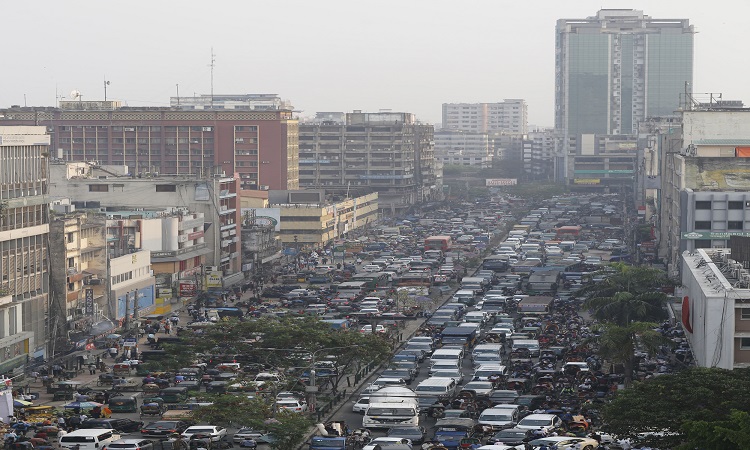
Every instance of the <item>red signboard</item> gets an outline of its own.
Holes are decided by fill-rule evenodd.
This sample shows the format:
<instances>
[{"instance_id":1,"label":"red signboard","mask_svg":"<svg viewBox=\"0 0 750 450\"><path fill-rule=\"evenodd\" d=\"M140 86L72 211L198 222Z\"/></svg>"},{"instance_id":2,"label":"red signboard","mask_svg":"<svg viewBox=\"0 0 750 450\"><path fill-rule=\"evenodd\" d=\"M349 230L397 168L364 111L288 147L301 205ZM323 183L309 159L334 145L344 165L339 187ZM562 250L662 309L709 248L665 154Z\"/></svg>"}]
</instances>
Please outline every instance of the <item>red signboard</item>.
<instances>
[{"instance_id":1,"label":"red signboard","mask_svg":"<svg viewBox=\"0 0 750 450\"><path fill-rule=\"evenodd\" d=\"M179 284L180 297L190 297L196 295L196 284L191 281L181 281Z\"/></svg>"},{"instance_id":2,"label":"red signboard","mask_svg":"<svg viewBox=\"0 0 750 450\"><path fill-rule=\"evenodd\" d=\"M200 238L204 236L204 232L203 231L199 231L197 232L189 233L188 236L188 240L194 240Z\"/></svg>"}]
</instances>

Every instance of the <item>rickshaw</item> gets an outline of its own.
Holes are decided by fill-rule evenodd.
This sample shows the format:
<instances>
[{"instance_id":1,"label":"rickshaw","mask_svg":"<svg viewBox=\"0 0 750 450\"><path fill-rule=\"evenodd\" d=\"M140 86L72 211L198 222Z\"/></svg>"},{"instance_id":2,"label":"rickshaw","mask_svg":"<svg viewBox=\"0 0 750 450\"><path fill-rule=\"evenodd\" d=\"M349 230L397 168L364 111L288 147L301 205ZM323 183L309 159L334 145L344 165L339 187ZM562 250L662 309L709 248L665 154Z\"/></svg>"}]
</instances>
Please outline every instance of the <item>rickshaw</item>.
<instances>
[{"instance_id":1,"label":"rickshaw","mask_svg":"<svg viewBox=\"0 0 750 450\"><path fill-rule=\"evenodd\" d=\"M143 385L143 393L144 397L147 397L154 396L158 395L160 390L161 390L160 386L154 383L147 383Z\"/></svg>"},{"instance_id":2,"label":"rickshaw","mask_svg":"<svg viewBox=\"0 0 750 450\"><path fill-rule=\"evenodd\" d=\"M128 412L130 413L137 412L137 401L136 397L132 396L119 396L115 397L110 397L108 405L112 412Z\"/></svg>"},{"instance_id":3,"label":"rickshaw","mask_svg":"<svg viewBox=\"0 0 750 450\"><path fill-rule=\"evenodd\" d=\"M53 396L53 401L72 400L74 392L79 392L79 387L81 383L76 381L65 381L57 383L55 388Z\"/></svg>"},{"instance_id":4,"label":"rickshaw","mask_svg":"<svg viewBox=\"0 0 750 450\"><path fill-rule=\"evenodd\" d=\"M506 388L509 390L515 390L522 394L526 392L530 389L530 380L527 378L509 378L506 383Z\"/></svg>"},{"instance_id":5,"label":"rickshaw","mask_svg":"<svg viewBox=\"0 0 750 450\"><path fill-rule=\"evenodd\" d=\"M143 416L156 416L161 417L166 409L164 403L163 399L159 397L152 397L148 398L144 398L143 403L140 408L140 413L139 417L143 419Z\"/></svg>"},{"instance_id":6,"label":"rickshaw","mask_svg":"<svg viewBox=\"0 0 750 450\"><path fill-rule=\"evenodd\" d=\"M98 379L96 385L99 386L111 386L115 377L113 373L103 373L98 376Z\"/></svg>"},{"instance_id":7,"label":"rickshaw","mask_svg":"<svg viewBox=\"0 0 750 450\"><path fill-rule=\"evenodd\" d=\"M90 400L93 400L94 402L101 403L105 403L105 393L102 391L90 391L88 394Z\"/></svg>"}]
</instances>

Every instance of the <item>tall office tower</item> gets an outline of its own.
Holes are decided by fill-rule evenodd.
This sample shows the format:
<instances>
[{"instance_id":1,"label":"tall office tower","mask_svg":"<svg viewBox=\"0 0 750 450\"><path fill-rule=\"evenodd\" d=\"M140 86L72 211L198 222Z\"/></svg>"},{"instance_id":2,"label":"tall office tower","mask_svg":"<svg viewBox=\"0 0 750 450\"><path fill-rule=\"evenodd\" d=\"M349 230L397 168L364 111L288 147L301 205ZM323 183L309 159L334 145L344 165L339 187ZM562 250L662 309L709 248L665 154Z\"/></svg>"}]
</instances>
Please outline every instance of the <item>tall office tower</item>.
<instances>
[{"instance_id":1,"label":"tall office tower","mask_svg":"<svg viewBox=\"0 0 750 450\"><path fill-rule=\"evenodd\" d=\"M49 231L48 188L48 162L50 139L45 126L0 126L0 374L22 367L32 358L46 358L46 341L45 316L47 309L49 287L48 274L48 235Z\"/></svg>"},{"instance_id":2,"label":"tall office tower","mask_svg":"<svg viewBox=\"0 0 750 450\"><path fill-rule=\"evenodd\" d=\"M601 9L596 16L583 19L559 19L556 28L556 84L555 129L572 135L589 134L637 134L638 121L647 117L673 115L680 104L680 94L690 89L693 77L693 39L694 29L687 19L654 19L637 10Z\"/></svg>"},{"instance_id":3,"label":"tall office tower","mask_svg":"<svg viewBox=\"0 0 750 450\"><path fill-rule=\"evenodd\" d=\"M556 172L558 179L571 179L572 162L568 159L577 155L590 156L590 148L579 149L572 155L566 143L573 141L580 143L594 140L581 135L636 135L639 121L649 117L673 115L680 105L682 92L690 91L693 77L693 39L694 29L687 19L654 19L638 10L614 9L602 9L595 16L584 19L559 19L556 26L555 127L558 137Z\"/></svg>"}]
</instances>

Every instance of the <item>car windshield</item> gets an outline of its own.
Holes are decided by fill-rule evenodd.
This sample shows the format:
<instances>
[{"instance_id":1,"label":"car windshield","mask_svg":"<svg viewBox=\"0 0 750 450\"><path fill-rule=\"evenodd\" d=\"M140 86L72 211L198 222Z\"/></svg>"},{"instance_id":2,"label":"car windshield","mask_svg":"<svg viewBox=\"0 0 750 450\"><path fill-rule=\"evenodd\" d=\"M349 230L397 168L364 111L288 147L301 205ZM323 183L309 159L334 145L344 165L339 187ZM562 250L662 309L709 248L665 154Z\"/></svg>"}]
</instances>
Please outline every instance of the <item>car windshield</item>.
<instances>
[{"instance_id":1,"label":"car windshield","mask_svg":"<svg viewBox=\"0 0 750 450\"><path fill-rule=\"evenodd\" d=\"M546 419L542 420L540 419L523 419L520 423L521 425L528 426L540 426L538 427L547 426L551 424L550 420Z\"/></svg>"},{"instance_id":2,"label":"car windshield","mask_svg":"<svg viewBox=\"0 0 750 450\"><path fill-rule=\"evenodd\" d=\"M480 382L469 382L471 383L467 383L464 387L465 390L484 389L492 389L492 383Z\"/></svg>"},{"instance_id":3,"label":"car windshield","mask_svg":"<svg viewBox=\"0 0 750 450\"><path fill-rule=\"evenodd\" d=\"M508 421L512 420L512 416L508 414L490 412L488 413L486 412L481 414L480 420L499 421Z\"/></svg>"},{"instance_id":4,"label":"car windshield","mask_svg":"<svg viewBox=\"0 0 750 450\"><path fill-rule=\"evenodd\" d=\"M414 416L414 410L410 408L388 408L372 407L368 409L367 414L371 416L377 415L390 416Z\"/></svg>"},{"instance_id":5,"label":"car windshield","mask_svg":"<svg viewBox=\"0 0 750 450\"><path fill-rule=\"evenodd\" d=\"M526 433L525 432L517 431L512 431L504 430L506 431L502 431L495 435L496 440L497 439L522 439L526 437Z\"/></svg>"}]
</instances>

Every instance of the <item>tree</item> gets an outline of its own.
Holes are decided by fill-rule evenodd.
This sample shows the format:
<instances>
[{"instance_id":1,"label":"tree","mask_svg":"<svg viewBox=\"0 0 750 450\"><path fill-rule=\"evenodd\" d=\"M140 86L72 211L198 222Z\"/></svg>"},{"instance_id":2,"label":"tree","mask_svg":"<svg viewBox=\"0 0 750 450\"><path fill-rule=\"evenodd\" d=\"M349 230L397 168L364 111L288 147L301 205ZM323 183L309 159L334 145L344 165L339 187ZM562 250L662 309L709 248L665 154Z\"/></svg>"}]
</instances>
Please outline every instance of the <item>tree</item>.
<instances>
[{"instance_id":1,"label":"tree","mask_svg":"<svg viewBox=\"0 0 750 450\"><path fill-rule=\"evenodd\" d=\"M635 295L629 292L618 292L610 297L593 297L584 302L583 307L592 311L593 317L602 322L610 322L620 326L626 326L633 321L657 322L667 318L666 312L663 307L667 296L662 292L648 292Z\"/></svg>"},{"instance_id":2,"label":"tree","mask_svg":"<svg viewBox=\"0 0 750 450\"><path fill-rule=\"evenodd\" d=\"M663 288L671 285L664 271L646 266L631 266L621 263L613 263L603 270L608 275L603 281L596 283L592 283L579 290L578 295L587 298L602 298L611 297L620 292L627 292L637 296L648 293L661 292Z\"/></svg>"},{"instance_id":3,"label":"tree","mask_svg":"<svg viewBox=\"0 0 750 450\"><path fill-rule=\"evenodd\" d=\"M698 421L688 421L681 427L686 435L686 441L677 450L689 450L697 448L708 450L740 450L750 448L750 414L744 411L732 410L727 420L709 422L704 420Z\"/></svg>"},{"instance_id":4,"label":"tree","mask_svg":"<svg viewBox=\"0 0 750 450\"><path fill-rule=\"evenodd\" d=\"M612 324L604 324L600 327L601 333L596 341L598 345L598 353L603 357L617 364L622 364L624 368L625 385L629 387L632 383L634 370L636 365L635 350L637 346L650 354L657 352L660 347L671 342L660 333L654 330L656 324L645 322L633 322L624 326Z\"/></svg>"},{"instance_id":5,"label":"tree","mask_svg":"<svg viewBox=\"0 0 750 450\"><path fill-rule=\"evenodd\" d=\"M210 397L212 404L196 408L193 412L193 416L198 421L228 427L233 426L237 427L248 426L254 429L266 432L272 437L270 446L275 449L286 449L295 448L300 445L313 422L308 416L288 411L274 412L274 402L272 398L268 400L260 398L249 399L243 396L223 395Z\"/></svg>"},{"instance_id":6,"label":"tree","mask_svg":"<svg viewBox=\"0 0 750 450\"><path fill-rule=\"evenodd\" d=\"M729 417L732 410L750 412L750 369L736 369L732 370L701 368L693 368L674 374L660 376L635 384L629 389L618 392L611 402L604 405L602 411L605 431L624 437L637 438L639 433L650 432L660 433L648 437L651 445L663 448L673 448L690 440L690 432L697 439L701 435L706 436L708 432L730 437L736 442L744 442L740 433L735 435L730 432L745 419ZM702 441L699 448L721 448L704 446ZM713 424L709 429L702 422ZM750 448L745 444L736 448Z\"/></svg>"}]
</instances>

